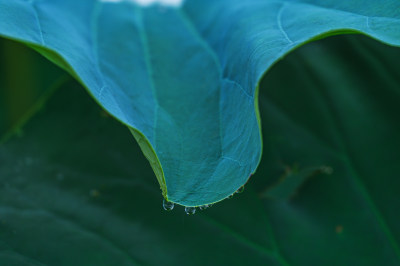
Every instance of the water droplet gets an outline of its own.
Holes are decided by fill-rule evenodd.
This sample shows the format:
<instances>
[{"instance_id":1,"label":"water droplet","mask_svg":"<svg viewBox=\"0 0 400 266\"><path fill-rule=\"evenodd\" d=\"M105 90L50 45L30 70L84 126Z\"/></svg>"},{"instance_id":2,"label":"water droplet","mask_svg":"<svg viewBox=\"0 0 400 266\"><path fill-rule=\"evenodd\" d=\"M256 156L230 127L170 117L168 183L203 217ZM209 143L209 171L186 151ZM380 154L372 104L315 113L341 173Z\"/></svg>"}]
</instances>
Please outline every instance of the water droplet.
<instances>
[{"instance_id":1,"label":"water droplet","mask_svg":"<svg viewBox=\"0 0 400 266\"><path fill-rule=\"evenodd\" d=\"M169 211L173 210L174 206L174 203L172 202L170 202L165 199L163 199L163 209L167 211Z\"/></svg>"},{"instance_id":2,"label":"water droplet","mask_svg":"<svg viewBox=\"0 0 400 266\"><path fill-rule=\"evenodd\" d=\"M201 209L199 210L204 210L210 207L210 205L206 204L208 205L203 205L199 207Z\"/></svg>"},{"instance_id":3,"label":"water droplet","mask_svg":"<svg viewBox=\"0 0 400 266\"><path fill-rule=\"evenodd\" d=\"M185 210L186 214L191 215L195 214L196 210L196 208L194 207L185 207Z\"/></svg>"},{"instance_id":4,"label":"water droplet","mask_svg":"<svg viewBox=\"0 0 400 266\"><path fill-rule=\"evenodd\" d=\"M244 186L242 186L235 192L238 193L242 193L244 190Z\"/></svg>"},{"instance_id":5,"label":"water droplet","mask_svg":"<svg viewBox=\"0 0 400 266\"><path fill-rule=\"evenodd\" d=\"M228 196L227 199L229 199L233 198L234 194L232 194Z\"/></svg>"}]
</instances>

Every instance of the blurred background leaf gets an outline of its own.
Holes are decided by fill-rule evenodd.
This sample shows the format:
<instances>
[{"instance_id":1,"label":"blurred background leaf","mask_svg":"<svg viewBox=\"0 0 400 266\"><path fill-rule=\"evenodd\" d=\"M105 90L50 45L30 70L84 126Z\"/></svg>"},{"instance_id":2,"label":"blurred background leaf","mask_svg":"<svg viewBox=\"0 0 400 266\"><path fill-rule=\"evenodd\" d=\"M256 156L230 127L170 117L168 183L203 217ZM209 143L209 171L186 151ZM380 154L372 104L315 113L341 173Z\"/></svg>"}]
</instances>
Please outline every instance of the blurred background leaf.
<instances>
[{"instance_id":1,"label":"blurred background leaf","mask_svg":"<svg viewBox=\"0 0 400 266\"><path fill-rule=\"evenodd\" d=\"M159 189L150 167L126 128L106 115L78 84L72 81L63 84L47 104L45 109L26 125L24 136L16 136L0 147L0 264L5 265L398 265L400 261L399 242L400 238L399 211L400 204L399 153L400 144L399 105L400 71L397 65L400 59L399 49L386 46L361 36L331 38L307 45L282 60L264 78L260 92L260 105L263 125L264 153L262 162L257 172L250 180L243 193L189 217L179 205L171 212L162 211Z\"/></svg>"},{"instance_id":2,"label":"blurred background leaf","mask_svg":"<svg viewBox=\"0 0 400 266\"><path fill-rule=\"evenodd\" d=\"M278 64L263 80L263 89L260 101L264 130L264 149L263 160L258 171L265 177L254 179L254 185L265 198L264 202L277 238L281 240L282 253L291 254L290 262L304 265L307 260L319 265L398 265L400 261L399 241L400 237L399 209L400 205L400 156L400 125L398 117L400 110L400 72L397 65L400 59L400 49L386 46L361 36L352 36L329 39L307 45ZM323 170L312 173L290 201L269 200L267 187L275 182L272 177L280 177L284 179L292 173L303 172L311 168Z\"/></svg>"},{"instance_id":3,"label":"blurred background leaf","mask_svg":"<svg viewBox=\"0 0 400 266\"><path fill-rule=\"evenodd\" d=\"M35 109L39 108L42 102L48 98L55 87L66 78L67 75L57 67L50 63L42 56L20 43L0 38L0 57L1 61L0 66L0 136L5 136L9 130L17 130L21 123L33 113Z\"/></svg>"}]
</instances>

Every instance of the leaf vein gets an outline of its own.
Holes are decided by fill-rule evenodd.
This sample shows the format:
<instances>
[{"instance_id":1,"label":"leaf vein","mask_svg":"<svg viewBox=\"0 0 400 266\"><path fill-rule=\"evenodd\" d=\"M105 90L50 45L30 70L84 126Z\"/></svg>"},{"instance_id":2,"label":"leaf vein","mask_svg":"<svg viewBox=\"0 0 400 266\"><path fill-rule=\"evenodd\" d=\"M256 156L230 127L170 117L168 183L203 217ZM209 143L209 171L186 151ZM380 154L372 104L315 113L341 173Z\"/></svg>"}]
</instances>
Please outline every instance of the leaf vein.
<instances>
[{"instance_id":1,"label":"leaf vein","mask_svg":"<svg viewBox=\"0 0 400 266\"><path fill-rule=\"evenodd\" d=\"M30 3L34 13L35 19L36 20L39 32L40 40L41 40L41 44L42 46L46 46L46 45L43 34L42 27L39 17L37 9L35 5L35 1L34 0L30 0L29 3Z\"/></svg>"},{"instance_id":2,"label":"leaf vein","mask_svg":"<svg viewBox=\"0 0 400 266\"><path fill-rule=\"evenodd\" d=\"M281 7L278 12L277 17L277 21L278 27L281 32L285 38L288 42L289 44L293 44L294 43L289 37L287 33L283 27L282 22L282 14L287 5L287 3L283 3Z\"/></svg>"}]
</instances>

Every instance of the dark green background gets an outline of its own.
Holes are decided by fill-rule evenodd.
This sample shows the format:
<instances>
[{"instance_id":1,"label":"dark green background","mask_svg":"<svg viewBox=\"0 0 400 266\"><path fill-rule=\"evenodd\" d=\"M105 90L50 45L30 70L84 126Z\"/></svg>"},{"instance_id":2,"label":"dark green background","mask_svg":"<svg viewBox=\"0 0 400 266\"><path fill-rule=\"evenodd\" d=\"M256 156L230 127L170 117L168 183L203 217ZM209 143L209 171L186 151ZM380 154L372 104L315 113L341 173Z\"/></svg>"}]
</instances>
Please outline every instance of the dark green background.
<instances>
[{"instance_id":1,"label":"dark green background","mask_svg":"<svg viewBox=\"0 0 400 266\"><path fill-rule=\"evenodd\" d=\"M244 192L189 217L185 214L182 207L177 207L171 212L162 211L162 198L155 176L128 130L105 113L80 86L30 50L8 41L1 40L0 87L0 127L2 136L21 123L20 118L41 109L18 133L0 145L0 265L399 265L400 210L399 151L400 71L397 65L400 59L400 50L359 36L331 38L304 46L277 64L262 81L260 92L260 105L264 140L263 159L257 172L247 184ZM49 101L43 105L39 101L48 97Z\"/></svg>"}]
</instances>

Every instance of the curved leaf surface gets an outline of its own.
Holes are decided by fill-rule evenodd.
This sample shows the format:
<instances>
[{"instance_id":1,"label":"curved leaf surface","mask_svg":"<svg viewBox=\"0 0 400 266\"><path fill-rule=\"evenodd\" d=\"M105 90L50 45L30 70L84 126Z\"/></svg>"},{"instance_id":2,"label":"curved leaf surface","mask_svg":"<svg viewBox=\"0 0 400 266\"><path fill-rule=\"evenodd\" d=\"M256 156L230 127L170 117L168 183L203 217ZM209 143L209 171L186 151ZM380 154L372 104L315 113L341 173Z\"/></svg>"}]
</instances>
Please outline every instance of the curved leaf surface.
<instances>
[{"instance_id":1,"label":"curved leaf surface","mask_svg":"<svg viewBox=\"0 0 400 266\"><path fill-rule=\"evenodd\" d=\"M134 134L152 164L165 197L174 202L189 206L203 205L221 200L236 191L256 169L260 159L262 146L257 111L257 85L264 72L273 64L291 50L313 39L332 34L362 32L391 45L400 45L400 11L396 0L387 1L383 4L375 1L314 0L272 1L230 1L197 0L187 1L183 7L175 9L155 6L145 8L128 1L108 2L95 0L79 1L46 0L18 1L0 0L0 35L27 43L67 70L85 85L96 100L114 116L134 130Z\"/></svg>"}]
</instances>

